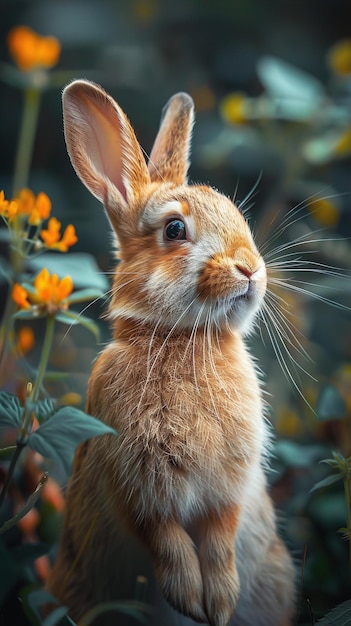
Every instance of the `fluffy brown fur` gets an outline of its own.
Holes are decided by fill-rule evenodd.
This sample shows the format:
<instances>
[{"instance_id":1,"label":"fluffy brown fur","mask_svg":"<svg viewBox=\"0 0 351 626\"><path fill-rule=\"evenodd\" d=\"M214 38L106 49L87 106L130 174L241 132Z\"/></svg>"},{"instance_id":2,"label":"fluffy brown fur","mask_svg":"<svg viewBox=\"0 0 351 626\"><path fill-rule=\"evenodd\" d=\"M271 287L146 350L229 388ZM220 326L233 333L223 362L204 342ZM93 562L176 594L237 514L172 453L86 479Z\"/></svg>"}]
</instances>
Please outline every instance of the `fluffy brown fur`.
<instances>
[{"instance_id":1,"label":"fluffy brown fur","mask_svg":"<svg viewBox=\"0 0 351 626\"><path fill-rule=\"evenodd\" d=\"M289 626L294 597L292 560L276 533L275 515L266 486L264 468L269 442L258 376L243 339L263 303L266 286L266 269L244 218L233 203L210 187L186 185L193 107L190 97L180 93L169 102L147 167L132 128L120 107L100 87L84 81L75 81L64 92L65 133L69 154L79 177L104 205L118 241L120 258L113 285L110 313L113 324L113 340L98 357L90 377L87 411L115 428L119 436L108 435L90 440L78 449L67 498L67 508L59 555L49 583L50 590L68 607L76 620L97 603L127 597L138 574L150 579L150 599L154 607L152 625L192 624L192 620L218 626Z\"/></svg>"}]
</instances>

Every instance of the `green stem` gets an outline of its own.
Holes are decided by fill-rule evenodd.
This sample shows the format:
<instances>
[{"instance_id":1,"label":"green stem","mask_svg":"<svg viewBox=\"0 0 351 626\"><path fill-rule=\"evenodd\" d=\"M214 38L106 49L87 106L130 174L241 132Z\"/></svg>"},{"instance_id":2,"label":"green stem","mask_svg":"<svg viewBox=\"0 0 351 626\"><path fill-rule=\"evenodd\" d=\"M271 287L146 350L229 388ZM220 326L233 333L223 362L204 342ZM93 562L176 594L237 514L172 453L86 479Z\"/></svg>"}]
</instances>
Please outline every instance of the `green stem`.
<instances>
[{"instance_id":1,"label":"green stem","mask_svg":"<svg viewBox=\"0 0 351 626\"><path fill-rule=\"evenodd\" d=\"M53 315L48 315L47 319L46 328L41 357L37 374L36 380L33 386L31 397L32 402L37 402L39 397L40 388L44 378L46 371L51 349L54 332L54 327L55 319Z\"/></svg>"},{"instance_id":2,"label":"green stem","mask_svg":"<svg viewBox=\"0 0 351 626\"><path fill-rule=\"evenodd\" d=\"M21 124L17 147L14 170L13 197L22 188L26 187L28 184L29 173L33 150L40 105L41 91L35 87L28 87L24 92L24 104ZM10 259L11 265L13 269L13 282L17 281L17 277L21 272L24 265L24 260L22 252L23 244L21 238L21 219L17 216L14 221L10 232L11 236ZM9 348L7 338L10 326L10 318L14 310L14 304L11 298L11 283L7 299L7 301L2 321L2 328L0 334L0 369L6 366L6 361Z\"/></svg>"},{"instance_id":3,"label":"green stem","mask_svg":"<svg viewBox=\"0 0 351 626\"><path fill-rule=\"evenodd\" d=\"M24 92L24 106L22 120L17 149L14 172L13 197L22 188L27 186L31 161L33 150L40 104L41 91L34 87L28 87Z\"/></svg>"},{"instance_id":4,"label":"green stem","mask_svg":"<svg viewBox=\"0 0 351 626\"><path fill-rule=\"evenodd\" d=\"M46 328L42 351L35 383L32 388L31 382L27 384L27 391L31 404L35 404L38 400L41 386L45 375L50 354L54 333L54 324L55 320L54 316L50 315L47 318ZM3 487L0 494L0 507L4 499L12 479L16 465L21 454L27 443L27 439L32 426L33 417L32 410L27 409L28 405L25 405L23 421L16 444L16 448L11 458L10 464Z\"/></svg>"},{"instance_id":5,"label":"green stem","mask_svg":"<svg viewBox=\"0 0 351 626\"><path fill-rule=\"evenodd\" d=\"M0 383L2 380L2 375L3 369L5 372L9 343L9 335L11 328L12 319L11 318L12 314L14 311L14 303L11 296L12 286L13 285L9 285L9 289L4 312L2 322L0 326Z\"/></svg>"},{"instance_id":6,"label":"green stem","mask_svg":"<svg viewBox=\"0 0 351 626\"><path fill-rule=\"evenodd\" d=\"M10 465L7 473L5 479L0 495L0 509L1 507L12 479L13 474L19 457L23 449L26 445L26 443L20 441L20 438L16 443L16 448L11 458Z\"/></svg>"}]
</instances>

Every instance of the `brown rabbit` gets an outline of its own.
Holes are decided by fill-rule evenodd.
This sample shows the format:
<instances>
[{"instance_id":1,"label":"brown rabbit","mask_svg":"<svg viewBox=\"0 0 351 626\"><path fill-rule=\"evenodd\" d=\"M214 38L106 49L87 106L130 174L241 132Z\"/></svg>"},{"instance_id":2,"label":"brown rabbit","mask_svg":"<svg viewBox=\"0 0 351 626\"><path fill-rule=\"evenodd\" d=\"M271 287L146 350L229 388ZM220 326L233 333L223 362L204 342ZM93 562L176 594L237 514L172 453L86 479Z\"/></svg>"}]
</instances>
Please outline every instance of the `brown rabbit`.
<instances>
[{"instance_id":1,"label":"brown rabbit","mask_svg":"<svg viewBox=\"0 0 351 626\"><path fill-rule=\"evenodd\" d=\"M154 611L151 623L166 626L203 622L216 626L288 626L294 601L293 566L289 554L277 534L275 516L267 490L264 469L269 440L257 371L242 337L249 332L266 293L266 269L243 215L231 201L208 186L186 184L194 103L186 93L176 94L168 104L147 166L129 121L115 101L98 86L79 79L65 89L63 99L66 142L71 161L82 182L103 203L117 239L120 260L115 273L109 314L113 324L113 340L97 358L89 383L87 411L115 428L119 436L107 435L92 439L79 447L67 496L67 509L58 558L48 587L68 608L76 620L97 603L129 597L137 575L148 576ZM110 614L111 623L117 623L117 616Z\"/></svg>"}]
</instances>

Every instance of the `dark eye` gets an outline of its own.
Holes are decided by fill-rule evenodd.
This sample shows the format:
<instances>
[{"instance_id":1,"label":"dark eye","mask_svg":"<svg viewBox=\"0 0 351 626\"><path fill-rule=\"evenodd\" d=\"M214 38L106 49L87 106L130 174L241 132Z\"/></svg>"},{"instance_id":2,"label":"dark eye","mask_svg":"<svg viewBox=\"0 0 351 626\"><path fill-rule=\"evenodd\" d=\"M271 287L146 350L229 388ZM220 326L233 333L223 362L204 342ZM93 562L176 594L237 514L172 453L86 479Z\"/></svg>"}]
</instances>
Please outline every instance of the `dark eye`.
<instances>
[{"instance_id":1,"label":"dark eye","mask_svg":"<svg viewBox=\"0 0 351 626\"><path fill-rule=\"evenodd\" d=\"M175 240L186 240L186 231L185 224L179 219L174 219L165 225L164 230L164 235L165 239L170 241Z\"/></svg>"}]
</instances>

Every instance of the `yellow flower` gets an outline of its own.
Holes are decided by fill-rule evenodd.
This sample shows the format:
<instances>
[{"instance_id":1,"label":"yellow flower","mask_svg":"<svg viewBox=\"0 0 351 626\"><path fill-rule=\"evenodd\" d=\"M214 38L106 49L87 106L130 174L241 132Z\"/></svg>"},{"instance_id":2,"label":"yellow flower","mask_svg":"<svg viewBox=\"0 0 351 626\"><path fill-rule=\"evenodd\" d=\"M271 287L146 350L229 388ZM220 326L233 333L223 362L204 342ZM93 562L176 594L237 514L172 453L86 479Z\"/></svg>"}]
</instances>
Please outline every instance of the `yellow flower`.
<instances>
[{"instance_id":1,"label":"yellow flower","mask_svg":"<svg viewBox=\"0 0 351 626\"><path fill-rule=\"evenodd\" d=\"M339 156L346 156L350 154L351 152L351 128L348 128L339 139L334 149L335 154Z\"/></svg>"},{"instance_id":2,"label":"yellow flower","mask_svg":"<svg viewBox=\"0 0 351 626\"><path fill-rule=\"evenodd\" d=\"M346 39L337 43L333 46L329 52L328 57L328 61L331 68L335 73L344 76L351 76L351 39Z\"/></svg>"},{"instance_id":3,"label":"yellow flower","mask_svg":"<svg viewBox=\"0 0 351 626\"><path fill-rule=\"evenodd\" d=\"M18 204L15 200L9 201L5 199L4 191L0 191L0 215L6 220L11 223L18 211Z\"/></svg>"},{"instance_id":4,"label":"yellow flower","mask_svg":"<svg viewBox=\"0 0 351 626\"><path fill-rule=\"evenodd\" d=\"M248 112L247 108L248 98L242 93L237 92L227 96L221 103L221 111L224 118L227 122L237 124L241 124L246 122L248 118Z\"/></svg>"},{"instance_id":5,"label":"yellow flower","mask_svg":"<svg viewBox=\"0 0 351 626\"><path fill-rule=\"evenodd\" d=\"M33 348L35 341L35 337L32 328L28 326L24 326L19 330L17 340L17 348L20 353L24 354L28 352Z\"/></svg>"},{"instance_id":6,"label":"yellow flower","mask_svg":"<svg viewBox=\"0 0 351 626\"><path fill-rule=\"evenodd\" d=\"M338 221L339 217L339 213L337 208L335 204L328 199L320 198L309 204L308 208L314 219L324 226L328 227L332 227L336 225Z\"/></svg>"},{"instance_id":7,"label":"yellow flower","mask_svg":"<svg viewBox=\"0 0 351 626\"><path fill-rule=\"evenodd\" d=\"M284 437L296 437L300 435L304 432L304 428L303 424L301 420L296 412L290 409L286 408L281 408L278 414L276 425L276 429L279 434Z\"/></svg>"},{"instance_id":8,"label":"yellow flower","mask_svg":"<svg viewBox=\"0 0 351 626\"><path fill-rule=\"evenodd\" d=\"M75 228L71 223L66 228L61 239L61 222L54 217L49 220L47 229L41 230L40 235L45 244L47 248L56 249L62 252L67 252L69 248L75 244L78 240L76 235Z\"/></svg>"},{"instance_id":9,"label":"yellow flower","mask_svg":"<svg viewBox=\"0 0 351 626\"><path fill-rule=\"evenodd\" d=\"M67 299L73 290L73 282L71 277L67 276L61 279L55 274L50 275L47 269L44 267L34 280L33 289L27 289L17 283L13 286L12 298L21 309L27 309L31 307L40 311L44 311L51 315L68 308L68 304Z\"/></svg>"},{"instance_id":10,"label":"yellow flower","mask_svg":"<svg viewBox=\"0 0 351 626\"><path fill-rule=\"evenodd\" d=\"M17 305L22 309L27 309L31 306L28 300L28 294L25 288L20 285L19 283L15 283L13 286L12 293L12 298Z\"/></svg>"},{"instance_id":11,"label":"yellow flower","mask_svg":"<svg viewBox=\"0 0 351 626\"><path fill-rule=\"evenodd\" d=\"M51 202L48 196L44 192L40 192L37 196L29 189L25 188L20 191L15 199L18 204L18 214L28 216L28 223L31 225L39 225L41 222L49 217L51 210Z\"/></svg>"},{"instance_id":12,"label":"yellow flower","mask_svg":"<svg viewBox=\"0 0 351 626\"><path fill-rule=\"evenodd\" d=\"M71 406L77 406L82 403L83 400L81 395L75 392L70 391L60 397L59 401L59 405L62 406L70 405Z\"/></svg>"},{"instance_id":13,"label":"yellow flower","mask_svg":"<svg viewBox=\"0 0 351 626\"><path fill-rule=\"evenodd\" d=\"M36 33L28 27L24 26L19 26L12 29L8 35L8 45L9 51L20 70L25 71L30 71L38 67L50 68L57 64L59 59L61 49L59 41L54 37L43 37Z\"/></svg>"}]
</instances>

